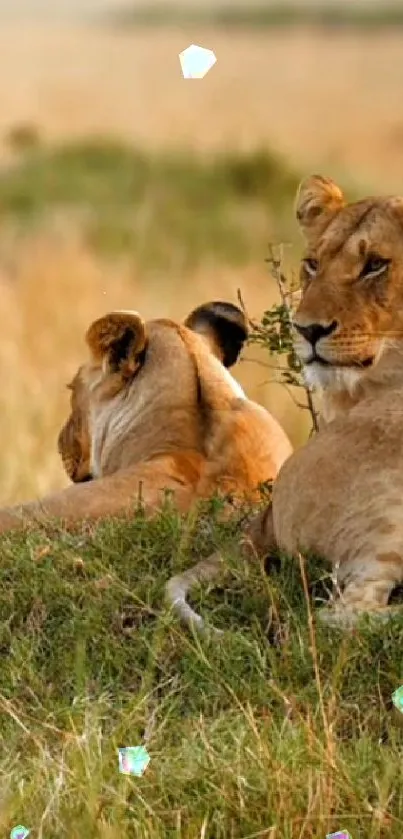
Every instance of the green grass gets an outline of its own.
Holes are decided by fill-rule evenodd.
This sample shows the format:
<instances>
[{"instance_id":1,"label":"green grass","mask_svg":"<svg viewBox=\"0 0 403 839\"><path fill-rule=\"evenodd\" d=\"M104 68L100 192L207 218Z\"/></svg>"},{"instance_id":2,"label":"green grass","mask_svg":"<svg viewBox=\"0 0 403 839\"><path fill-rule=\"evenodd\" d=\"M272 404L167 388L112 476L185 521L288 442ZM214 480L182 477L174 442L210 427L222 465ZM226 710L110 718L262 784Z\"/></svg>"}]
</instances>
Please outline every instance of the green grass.
<instances>
[{"instance_id":1,"label":"green grass","mask_svg":"<svg viewBox=\"0 0 403 839\"><path fill-rule=\"evenodd\" d=\"M139 513L129 524L109 522L83 535L69 535L55 528L47 533L2 538L0 601L0 833L6 837L14 824L25 823L35 837L124 839L197 839L253 839L323 839L329 832L347 828L354 839L401 839L403 828L403 777L401 716L392 709L391 694L403 681L403 618L374 631L367 628L348 636L317 626L311 637L299 566L284 557L268 576L258 564L248 566L239 556L237 521L220 524L212 508L201 511L197 520L181 519L168 509L148 523ZM225 587L195 596L197 607L213 624L227 630L221 642L201 641L182 631L163 605L163 586L169 576L221 546L232 572ZM142 778L119 776L117 748L145 742L152 760ZM307 563L311 603L314 610L326 599L331 583L320 561Z\"/></svg>"},{"instance_id":2,"label":"green grass","mask_svg":"<svg viewBox=\"0 0 403 839\"><path fill-rule=\"evenodd\" d=\"M129 146L105 139L47 148L37 142L17 157L15 164L0 172L0 217L24 227L48 223L49 216L57 210L63 210L72 223L75 219L89 244L106 255L133 254L138 264L146 269L167 266L172 254L181 260L182 269L192 268L210 257L229 266L255 261L262 244L272 234L280 237L288 231L286 216L298 182L298 175L277 155L264 151L245 156L233 154L211 158L199 158L182 152L175 155L146 154Z\"/></svg>"},{"instance_id":3,"label":"green grass","mask_svg":"<svg viewBox=\"0 0 403 839\"><path fill-rule=\"evenodd\" d=\"M188 7L173 3L172 5L155 3L124 10L109 16L108 20L118 25L207 25L238 28L274 28L304 26L325 28L352 29L357 32L371 29L399 27L403 26L403 8L395 4L369 3L365 4L310 3L302 4L268 2L239 5L205 3L192 7Z\"/></svg>"}]
</instances>

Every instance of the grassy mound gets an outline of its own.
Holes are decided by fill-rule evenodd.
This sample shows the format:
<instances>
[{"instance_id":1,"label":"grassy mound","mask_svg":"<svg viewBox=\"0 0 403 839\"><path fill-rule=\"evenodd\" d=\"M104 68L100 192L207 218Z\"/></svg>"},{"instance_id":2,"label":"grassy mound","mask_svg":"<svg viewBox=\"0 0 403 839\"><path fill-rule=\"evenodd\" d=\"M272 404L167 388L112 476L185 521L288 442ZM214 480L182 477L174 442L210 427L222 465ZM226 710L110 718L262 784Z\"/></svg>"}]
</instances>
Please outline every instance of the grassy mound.
<instances>
[{"instance_id":1,"label":"grassy mound","mask_svg":"<svg viewBox=\"0 0 403 839\"><path fill-rule=\"evenodd\" d=\"M57 529L24 537L3 537L0 573L0 644L3 664L0 673L0 828L5 836L14 824L23 823L36 835L72 839L87 837L148 839L208 837L214 839L265 837L323 839L329 832L347 828L353 837L401 839L403 826L403 779L401 715L393 711L391 694L403 681L402 649L403 618L374 631L367 627L348 637L316 625L311 633L308 615L326 599L330 582L320 562L307 563L310 603L304 597L299 566L283 557L268 577L259 565L245 565L238 552L238 522L219 523L212 507L201 512L197 519L180 519L168 506L162 515L148 522L139 514L128 524L112 522L75 537ZM232 572L226 587L194 595L197 608L215 625L227 630L221 642L201 641L182 631L163 605L163 586L169 576L221 546ZM119 775L117 748L145 743L152 761L141 778Z\"/></svg>"}]
</instances>

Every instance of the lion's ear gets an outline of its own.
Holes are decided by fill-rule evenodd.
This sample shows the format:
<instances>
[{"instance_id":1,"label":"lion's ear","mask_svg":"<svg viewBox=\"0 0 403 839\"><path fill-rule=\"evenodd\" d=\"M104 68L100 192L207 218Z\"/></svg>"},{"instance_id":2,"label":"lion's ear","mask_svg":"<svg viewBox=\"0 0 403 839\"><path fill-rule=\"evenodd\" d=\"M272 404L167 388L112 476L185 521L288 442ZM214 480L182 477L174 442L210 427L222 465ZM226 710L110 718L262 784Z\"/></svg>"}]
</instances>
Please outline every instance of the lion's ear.
<instances>
[{"instance_id":1,"label":"lion's ear","mask_svg":"<svg viewBox=\"0 0 403 839\"><path fill-rule=\"evenodd\" d=\"M204 336L208 341L212 350L221 360L226 367L230 367L236 362L248 335L248 328L246 319L241 309L231 303L215 301L200 306L190 313L185 322L186 327Z\"/></svg>"},{"instance_id":2,"label":"lion's ear","mask_svg":"<svg viewBox=\"0 0 403 839\"><path fill-rule=\"evenodd\" d=\"M332 180L318 175L312 175L301 182L297 193L295 207L296 216L305 237L310 241L320 235L330 220L331 216L340 210L346 204L342 191Z\"/></svg>"},{"instance_id":3,"label":"lion's ear","mask_svg":"<svg viewBox=\"0 0 403 839\"><path fill-rule=\"evenodd\" d=\"M144 321L137 312L127 311L117 311L106 315L92 323L86 334L86 340L95 362L101 362L106 372L119 372L123 375L129 377L136 372L142 359L142 355L146 346L146 333Z\"/></svg>"}]
</instances>

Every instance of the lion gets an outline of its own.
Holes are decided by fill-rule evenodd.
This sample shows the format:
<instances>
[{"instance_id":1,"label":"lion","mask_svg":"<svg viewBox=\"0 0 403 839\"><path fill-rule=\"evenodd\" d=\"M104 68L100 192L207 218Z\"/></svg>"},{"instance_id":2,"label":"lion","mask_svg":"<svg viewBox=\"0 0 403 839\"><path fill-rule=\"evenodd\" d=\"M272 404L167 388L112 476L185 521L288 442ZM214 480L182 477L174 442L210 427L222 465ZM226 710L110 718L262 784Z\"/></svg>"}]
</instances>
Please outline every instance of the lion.
<instances>
[{"instance_id":1,"label":"lion","mask_svg":"<svg viewBox=\"0 0 403 839\"><path fill-rule=\"evenodd\" d=\"M378 197L348 203L340 189L331 179L313 175L302 182L296 200L296 215L307 243L300 270L301 296L294 318L295 348L303 364L307 384L320 392L322 403L319 431L284 463L274 483L271 505L250 523L248 537L262 557L278 550L287 555L309 554L324 558L332 569L337 591L332 603L319 610L318 616L328 624L348 628L356 625L362 615L387 619L402 607L390 605L390 594L403 580L403 421L403 197ZM212 580L221 571L218 556L204 562L204 575ZM189 570L182 589L183 596L198 580L198 572Z\"/></svg>"},{"instance_id":2,"label":"lion","mask_svg":"<svg viewBox=\"0 0 403 839\"><path fill-rule=\"evenodd\" d=\"M66 528L111 517L133 515L139 500L145 513L155 513L163 506L168 490L179 513L187 513L196 501L218 494L236 499L258 497L261 484L273 480L282 464L292 451L291 443L279 424L267 410L247 398L229 370L236 362L248 335L246 317L238 307L226 302L210 302L195 308L182 324L168 319L145 320L135 311L111 312L93 322L85 335L90 357L78 370L71 383L71 413L58 437L59 453L72 485L43 499L0 510L0 531L5 532L58 519Z\"/></svg>"}]
</instances>

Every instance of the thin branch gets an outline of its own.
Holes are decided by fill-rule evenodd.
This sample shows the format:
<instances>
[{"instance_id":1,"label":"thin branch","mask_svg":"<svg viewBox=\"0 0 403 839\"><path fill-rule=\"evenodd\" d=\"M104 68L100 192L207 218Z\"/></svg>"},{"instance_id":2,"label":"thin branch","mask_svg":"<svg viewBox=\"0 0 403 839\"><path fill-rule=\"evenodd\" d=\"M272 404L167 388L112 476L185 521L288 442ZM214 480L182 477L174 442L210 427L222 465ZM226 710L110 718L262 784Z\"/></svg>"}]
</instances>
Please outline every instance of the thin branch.
<instances>
[{"instance_id":1,"label":"thin branch","mask_svg":"<svg viewBox=\"0 0 403 839\"><path fill-rule=\"evenodd\" d=\"M251 363L255 364L264 368L275 372L284 373L285 369L284 366L273 364L268 363L263 361L259 359L251 358L242 358L240 362L241 364L247 363Z\"/></svg>"},{"instance_id":2,"label":"thin branch","mask_svg":"<svg viewBox=\"0 0 403 839\"><path fill-rule=\"evenodd\" d=\"M289 395L294 402L296 406L300 408L305 410L309 410L312 415L312 410L310 405L301 403L296 399L291 391L289 386L285 383L283 383L283 385ZM314 429L317 430L317 428Z\"/></svg>"},{"instance_id":3,"label":"thin branch","mask_svg":"<svg viewBox=\"0 0 403 839\"><path fill-rule=\"evenodd\" d=\"M308 411L310 410L308 405L303 403L299 402L291 391L289 387L285 382L274 379L270 379L262 382L262 386L267 385L278 385L284 388L294 403L296 407L302 410Z\"/></svg>"},{"instance_id":4,"label":"thin branch","mask_svg":"<svg viewBox=\"0 0 403 839\"><path fill-rule=\"evenodd\" d=\"M288 301L290 293L287 293L287 279L281 270L283 245L280 245L281 256L279 260L274 257L273 247L269 242L269 256L265 261L271 265L272 274L277 283L279 290L281 299L288 315L290 324L292 323L293 317L293 313ZM304 382L302 386L303 386L306 393L308 405L312 417L313 427L316 432L318 429L318 421L316 411L314 407L312 393L309 387Z\"/></svg>"},{"instance_id":5,"label":"thin branch","mask_svg":"<svg viewBox=\"0 0 403 839\"><path fill-rule=\"evenodd\" d=\"M278 365L270 365L258 360L254 362L275 372L280 372L281 380L272 382L284 386L297 407L309 411L312 419L312 429L311 433L318 430L318 421L311 391L300 375L300 370L294 366L291 330L294 309L297 304L301 293L299 289L295 287L295 275L292 274L291 281L287 279L281 268L283 260L284 245L280 245L280 255L276 256L272 245L269 243L269 257L264 260L270 265L271 273L278 286L282 308L282 311L275 307L270 311L266 313L269 318L268 324L255 322L249 315L240 289L237 290L237 298L253 337L253 342L257 345L268 347L270 354L274 355L278 352L286 352L290 344L290 353L287 367ZM301 403L294 395L290 389L292 385L303 388L306 395L306 404ZM242 359L248 361L253 359ZM292 377L296 380L294 384Z\"/></svg>"}]
</instances>

